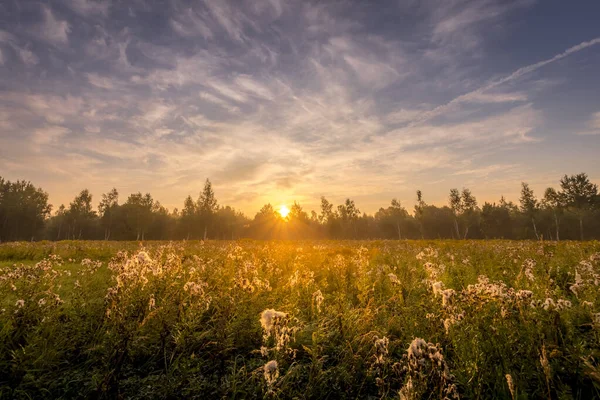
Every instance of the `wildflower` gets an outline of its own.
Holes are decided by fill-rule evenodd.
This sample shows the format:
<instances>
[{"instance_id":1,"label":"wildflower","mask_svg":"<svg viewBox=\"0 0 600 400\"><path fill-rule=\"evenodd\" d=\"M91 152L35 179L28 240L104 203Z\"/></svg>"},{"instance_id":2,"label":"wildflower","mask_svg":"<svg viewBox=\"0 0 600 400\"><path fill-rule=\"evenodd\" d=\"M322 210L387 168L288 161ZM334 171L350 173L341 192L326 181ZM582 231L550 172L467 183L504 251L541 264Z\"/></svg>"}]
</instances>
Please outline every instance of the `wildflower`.
<instances>
[{"instance_id":1,"label":"wildflower","mask_svg":"<svg viewBox=\"0 0 600 400\"><path fill-rule=\"evenodd\" d=\"M376 364L380 364L384 362L384 357L388 354L388 350L389 340L387 337L379 338L376 335L374 344L375 350Z\"/></svg>"},{"instance_id":2,"label":"wildflower","mask_svg":"<svg viewBox=\"0 0 600 400\"><path fill-rule=\"evenodd\" d=\"M150 297L148 306L150 311L154 309L155 307L156 302L155 301L154 295L153 293Z\"/></svg>"},{"instance_id":3,"label":"wildflower","mask_svg":"<svg viewBox=\"0 0 600 400\"><path fill-rule=\"evenodd\" d=\"M137 254L137 259L140 264L151 263L152 261L152 260L149 255L144 251L142 251Z\"/></svg>"},{"instance_id":4,"label":"wildflower","mask_svg":"<svg viewBox=\"0 0 600 400\"><path fill-rule=\"evenodd\" d=\"M411 377L410 376L406 384L406 385L403 386L399 392L399 396L401 400L409 400L413 399L414 388Z\"/></svg>"},{"instance_id":5,"label":"wildflower","mask_svg":"<svg viewBox=\"0 0 600 400\"><path fill-rule=\"evenodd\" d=\"M457 293L452 289L446 289L441 292L442 298L442 305L445 307L449 305L451 301L452 297Z\"/></svg>"},{"instance_id":6,"label":"wildflower","mask_svg":"<svg viewBox=\"0 0 600 400\"><path fill-rule=\"evenodd\" d=\"M542 366L547 382L550 381L551 375L551 368L548 361L546 349L545 345L543 345L542 348L540 356L540 362Z\"/></svg>"},{"instance_id":7,"label":"wildflower","mask_svg":"<svg viewBox=\"0 0 600 400\"><path fill-rule=\"evenodd\" d=\"M453 320L452 318L448 318L444 320L444 327L447 335L448 333L449 335L449 330L450 328L453 324Z\"/></svg>"},{"instance_id":8,"label":"wildflower","mask_svg":"<svg viewBox=\"0 0 600 400\"><path fill-rule=\"evenodd\" d=\"M267 334L269 336L274 325L279 320L281 320L288 316L283 312L277 311L273 309L267 309L262 312L260 320L261 325Z\"/></svg>"},{"instance_id":9,"label":"wildflower","mask_svg":"<svg viewBox=\"0 0 600 400\"><path fill-rule=\"evenodd\" d=\"M560 310L573 307L571 301L562 299L559 299L556 306L558 311L559 310Z\"/></svg>"},{"instance_id":10,"label":"wildflower","mask_svg":"<svg viewBox=\"0 0 600 400\"><path fill-rule=\"evenodd\" d=\"M433 294L436 296L442 292L443 288L443 282L440 281L432 283L432 286Z\"/></svg>"},{"instance_id":11,"label":"wildflower","mask_svg":"<svg viewBox=\"0 0 600 400\"><path fill-rule=\"evenodd\" d=\"M324 300L324 297L321 291L319 289L312 294L312 298L317 310L317 312L320 312L321 310L321 306Z\"/></svg>"},{"instance_id":12,"label":"wildflower","mask_svg":"<svg viewBox=\"0 0 600 400\"><path fill-rule=\"evenodd\" d=\"M593 303L588 301L584 301L581 303L584 308L593 308Z\"/></svg>"},{"instance_id":13,"label":"wildflower","mask_svg":"<svg viewBox=\"0 0 600 400\"><path fill-rule=\"evenodd\" d=\"M515 293L516 300L525 300L531 298L533 294L533 292L529 290L520 290Z\"/></svg>"},{"instance_id":14,"label":"wildflower","mask_svg":"<svg viewBox=\"0 0 600 400\"><path fill-rule=\"evenodd\" d=\"M276 360L271 360L265 364L263 368L264 372L264 377L266 382L270 389L275 382L278 378L279 377L279 373L278 364Z\"/></svg>"},{"instance_id":15,"label":"wildflower","mask_svg":"<svg viewBox=\"0 0 600 400\"><path fill-rule=\"evenodd\" d=\"M38 302L38 306L41 307L46 304L46 300L45 298L41 298Z\"/></svg>"},{"instance_id":16,"label":"wildflower","mask_svg":"<svg viewBox=\"0 0 600 400\"><path fill-rule=\"evenodd\" d=\"M393 285L400 285L400 282L396 275L392 273L389 273L388 276L390 280Z\"/></svg>"},{"instance_id":17,"label":"wildflower","mask_svg":"<svg viewBox=\"0 0 600 400\"><path fill-rule=\"evenodd\" d=\"M542 305L542 307L544 310L548 310L552 308L556 308L556 305L553 299L551 298L547 298Z\"/></svg>"},{"instance_id":18,"label":"wildflower","mask_svg":"<svg viewBox=\"0 0 600 400\"><path fill-rule=\"evenodd\" d=\"M18 300L17 300L15 304L18 308L20 308L24 307L25 301L22 299Z\"/></svg>"},{"instance_id":19,"label":"wildflower","mask_svg":"<svg viewBox=\"0 0 600 400\"><path fill-rule=\"evenodd\" d=\"M510 374L506 374L505 376L511 395L512 399L514 400L515 396L515 388L513 379L511 375Z\"/></svg>"}]
</instances>

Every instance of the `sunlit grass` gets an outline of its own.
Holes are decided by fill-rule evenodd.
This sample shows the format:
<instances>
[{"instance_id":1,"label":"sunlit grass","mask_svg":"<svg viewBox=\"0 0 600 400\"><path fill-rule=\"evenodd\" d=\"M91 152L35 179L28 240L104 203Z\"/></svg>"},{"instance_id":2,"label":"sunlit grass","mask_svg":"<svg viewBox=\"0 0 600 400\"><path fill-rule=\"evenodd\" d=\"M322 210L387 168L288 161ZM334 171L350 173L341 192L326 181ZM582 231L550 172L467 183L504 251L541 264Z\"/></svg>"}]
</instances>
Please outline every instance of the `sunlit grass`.
<instances>
[{"instance_id":1,"label":"sunlit grass","mask_svg":"<svg viewBox=\"0 0 600 400\"><path fill-rule=\"evenodd\" d=\"M592 398L598 396L599 319L600 243L583 243L414 241L400 242L200 242L182 242L114 243L98 242L0 244L0 398L100 397L157 398L239 398L258 397L281 398L457 398L549 398Z\"/></svg>"}]
</instances>

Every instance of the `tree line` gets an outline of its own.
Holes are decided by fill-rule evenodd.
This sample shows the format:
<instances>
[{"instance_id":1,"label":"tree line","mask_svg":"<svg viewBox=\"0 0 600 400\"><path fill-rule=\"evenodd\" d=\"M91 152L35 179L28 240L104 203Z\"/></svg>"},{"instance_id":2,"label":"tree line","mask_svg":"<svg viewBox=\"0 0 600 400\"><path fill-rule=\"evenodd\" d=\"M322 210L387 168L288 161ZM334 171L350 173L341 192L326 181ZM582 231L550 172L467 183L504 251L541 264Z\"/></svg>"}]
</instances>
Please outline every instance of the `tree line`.
<instances>
[{"instance_id":1,"label":"tree line","mask_svg":"<svg viewBox=\"0 0 600 400\"><path fill-rule=\"evenodd\" d=\"M527 183L521 182L521 194L517 204L502 197L498 202L480 204L468 188L450 190L447 205L439 206L428 204L420 190L416 191L416 203L411 213L396 199L372 215L361 212L353 200L349 199L337 206L322 197L319 211L306 212L296 201L285 218L270 204L264 205L252 219L232 207L219 205L209 179L196 200L188 195L181 210L175 209L170 212L149 194L133 193L122 203L116 188L102 195L95 209L92 196L87 189L81 191L68 206L62 205L53 213L46 192L29 182L18 180L13 182L0 178L0 241L59 240L154 240L235 239L244 238L267 239L304 239L319 238L342 239L490 239L494 238L515 239L578 240L600 239L600 197L597 186L583 173L562 177L559 189L547 188L541 197L537 196Z\"/></svg>"}]
</instances>

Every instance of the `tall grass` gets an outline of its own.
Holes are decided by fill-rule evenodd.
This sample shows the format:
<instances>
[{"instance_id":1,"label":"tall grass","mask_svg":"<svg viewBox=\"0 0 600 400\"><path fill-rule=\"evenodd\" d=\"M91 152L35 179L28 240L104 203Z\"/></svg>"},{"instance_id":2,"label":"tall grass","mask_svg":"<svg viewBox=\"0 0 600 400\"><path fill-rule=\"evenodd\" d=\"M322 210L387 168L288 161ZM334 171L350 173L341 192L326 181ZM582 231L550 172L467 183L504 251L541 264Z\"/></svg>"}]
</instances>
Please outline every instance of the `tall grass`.
<instances>
[{"instance_id":1,"label":"tall grass","mask_svg":"<svg viewBox=\"0 0 600 400\"><path fill-rule=\"evenodd\" d=\"M75 242L0 244L0 398L437 398L600 398L600 294L600 243L582 243L413 241L399 242L179 242L121 243Z\"/></svg>"}]
</instances>

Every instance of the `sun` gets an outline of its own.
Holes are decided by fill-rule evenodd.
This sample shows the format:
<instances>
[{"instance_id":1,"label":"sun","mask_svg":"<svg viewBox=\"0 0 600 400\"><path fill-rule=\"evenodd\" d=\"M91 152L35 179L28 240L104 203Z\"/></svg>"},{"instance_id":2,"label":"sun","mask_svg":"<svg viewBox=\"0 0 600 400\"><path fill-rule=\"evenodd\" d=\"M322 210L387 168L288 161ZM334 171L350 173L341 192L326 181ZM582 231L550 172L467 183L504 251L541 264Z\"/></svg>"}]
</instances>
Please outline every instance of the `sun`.
<instances>
[{"instance_id":1,"label":"sun","mask_svg":"<svg viewBox=\"0 0 600 400\"><path fill-rule=\"evenodd\" d=\"M286 205L281 205L278 212L279 212L282 217L285 218L287 217L290 211Z\"/></svg>"}]
</instances>

